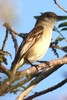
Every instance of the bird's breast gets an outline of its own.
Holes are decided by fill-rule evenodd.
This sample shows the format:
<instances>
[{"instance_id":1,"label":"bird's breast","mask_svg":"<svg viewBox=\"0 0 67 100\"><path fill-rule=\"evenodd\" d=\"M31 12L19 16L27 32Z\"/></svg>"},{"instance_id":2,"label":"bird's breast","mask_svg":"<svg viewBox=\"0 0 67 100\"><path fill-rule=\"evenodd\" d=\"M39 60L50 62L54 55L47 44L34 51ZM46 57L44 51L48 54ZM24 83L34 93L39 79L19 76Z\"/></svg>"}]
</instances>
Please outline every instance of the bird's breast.
<instances>
[{"instance_id":1,"label":"bird's breast","mask_svg":"<svg viewBox=\"0 0 67 100\"><path fill-rule=\"evenodd\" d=\"M27 59L31 62L35 62L35 61L39 60L44 56L48 49L50 44L52 35L52 31L51 30L49 31L44 30L42 35L41 36L31 48L28 53L27 55Z\"/></svg>"}]
</instances>

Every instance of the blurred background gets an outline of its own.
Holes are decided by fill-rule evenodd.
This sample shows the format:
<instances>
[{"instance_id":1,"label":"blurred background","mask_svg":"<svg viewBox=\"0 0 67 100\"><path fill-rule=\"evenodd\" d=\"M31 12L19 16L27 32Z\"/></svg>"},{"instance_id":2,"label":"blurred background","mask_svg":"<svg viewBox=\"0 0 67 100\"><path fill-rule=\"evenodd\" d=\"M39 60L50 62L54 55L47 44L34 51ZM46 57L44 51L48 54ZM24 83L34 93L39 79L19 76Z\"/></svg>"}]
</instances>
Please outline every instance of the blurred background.
<instances>
[{"instance_id":1,"label":"blurred background","mask_svg":"<svg viewBox=\"0 0 67 100\"><path fill-rule=\"evenodd\" d=\"M12 25L16 32L21 33L27 33L34 27L36 20L34 17L35 16L42 14L41 13L49 11L54 12L58 15L67 15L66 13L59 8L55 4L53 0L39 0L41 1L37 0L0 0L0 49L1 47L2 46L5 35L5 32L6 28L2 25L6 22L10 23ZM34 88L30 94L33 94L38 91L38 92L42 90L50 87L60 82L66 77L65 73L67 73L67 68L65 67L67 67L65 64L64 66L52 74L47 78L41 82ZM46 94L36 98L33 100L40 100L38 99L45 100L67 100L67 84L66 84L60 88L58 88L58 89ZM9 33L9 38L6 45L5 50L11 53L13 56L13 58L15 53L14 50L14 46L10 35ZM17 94L9 93L5 95L0 97L0 100L10 100L8 99L12 100L16 100L15 99L20 93L19 91ZM50 48L47 53L43 59L41 60L46 60L50 61L49 60L57 58L54 54ZM64 8L67 9L67 1L59 0L56 1ZM7 60L8 58L8 65L6 67L9 69L14 58L11 59L8 55ZM60 35L56 32L53 32L53 39L54 39L58 36ZM59 56L62 57L65 53L60 50L57 52L59 52ZM20 45L20 44L22 40L22 38L17 37L19 45ZM67 32L65 31L61 33L66 37L67 37ZM63 41L59 44L62 45L66 45L66 43L67 42ZM2 75L3 79L7 76L1 74L0 75ZM56 24L56 25L57 26L59 23ZM26 66L23 68L27 68Z\"/></svg>"}]
</instances>

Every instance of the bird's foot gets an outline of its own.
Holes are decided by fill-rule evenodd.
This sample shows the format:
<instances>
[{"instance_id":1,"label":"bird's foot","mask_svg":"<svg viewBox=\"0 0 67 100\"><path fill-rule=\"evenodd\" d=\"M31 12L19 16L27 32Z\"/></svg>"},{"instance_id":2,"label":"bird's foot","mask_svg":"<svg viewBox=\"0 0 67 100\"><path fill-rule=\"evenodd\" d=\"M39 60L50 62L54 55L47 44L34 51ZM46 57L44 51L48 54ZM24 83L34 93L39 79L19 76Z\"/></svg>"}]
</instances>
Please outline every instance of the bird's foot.
<instances>
[{"instance_id":1,"label":"bird's foot","mask_svg":"<svg viewBox=\"0 0 67 100\"><path fill-rule=\"evenodd\" d=\"M32 68L34 66L38 72L38 68L39 66L35 64L32 64Z\"/></svg>"},{"instance_id":2,"label":"bird's foot","mask_svg":"<svg viewBox=\"0 0 67 100\"><path fill-rule=\"evenodd\" d=\"M49 65L49 61L38 61L36 62L45 63Z\"/></svg>"},{"instance_id":3,"label":"bird's foot","mask_svg":"<svg viewBox=\"0 0 67 100\"><path fill-rule=\"evenodd\" d=\"M32 64L28 59L24 59L31 65L32 68L34 66L38 71L38 65L34 64Z\"/></svg>"}]
</instances>

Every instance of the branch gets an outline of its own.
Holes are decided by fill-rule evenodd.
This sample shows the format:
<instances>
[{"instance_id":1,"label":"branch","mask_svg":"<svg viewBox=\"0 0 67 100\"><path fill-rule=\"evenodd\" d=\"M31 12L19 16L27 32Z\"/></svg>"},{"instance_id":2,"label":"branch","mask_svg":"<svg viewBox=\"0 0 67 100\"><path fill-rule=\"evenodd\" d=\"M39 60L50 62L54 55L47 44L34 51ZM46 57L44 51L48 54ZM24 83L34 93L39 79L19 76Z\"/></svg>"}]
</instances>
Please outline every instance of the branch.
<instances>
[{"instance_id":1,"label":"branch","mask_svg":"<svg viewBox=\"0 0 67 100\"><path fill-rule=\"evenodd\" d=\"M5 80L4 82L2 82L2 85L0 85L0 95L2 95L8 92L8 91L5 90L9 89L10 92L10 87L11 87L12 83L16 82L18 80L22 78L23 78L28 75L29 76L36 74L38 72L38 70L41 70L45 68L48 68L51 69L50 71L46 71L46 72L42 73L43 75L42 75L40 73L39 78L37 77L35 78L35 80L32 81L35 81L33 84L31 82L30 85L26 89L28 88L29 89L28 91L31 89L32 90L33 86L35 87L36 85L34 84L36 82L37 85L42 80L47 77L52 73L57 70L57 69L60 68L62 65L67 63L67 56L62 58L59 58L54 60L49 61L49 64L47 64L43 62L43 63L38 65L38 70L36 68L34 65L34 66L22 71L18 72L14 76L11 71L11 77ZM43 77L41 78L41 76ZM38 80L36 78L38 78ZM38 80L40 81L38 82ZM30 87L30 85L32 86ZM52 69L52 68L54 68ZM31 88L29 89L29 88ZM40 80L39 80L40 79ZM36 81L35 80L36 80Z\"/></svg>"},{"instance_id":2,"label":"branch","mask_svg":"<svg viewBox=\"0 0 67 100\"><path fill-rule=\"evenodd\" d=\"M63 59L60 65L55 65L54 67L48 68L48 70L46 72L44 71L37 77L31 81L31 82L23 92L18 96L16 100L23 100L25 96L27 96L30 91L32 91L33 88L40 82L51 74L63 65L62 62L64 62ZM67 62L67 58L66 56L66 60ZM53 63L56 64L56 62Z\"/></svg>"},{"instance_id":3,"label":"branch","mask_svg":"<svg viewBox=\"0 0 67 100\"><path fill-rule=\"evenodd\" d=\"M5 28L9 30L13 40L15 49L15 54L16 54L18 49L18 45L16 37L16 35L22 37L24 40L26 38L27 34L21 33L22 34L17 33L9 23L5 23L4 26L7 27Z\"/></svg>"},{"instance_id":4,"label":"branch","mask_svg":"<svg viewBox=\"0 0 67 100\"><path fill-rule=\"evenodd\" d=\"M11 72L6 68L5 68L3 64L0 64L0 71L1 71L9 77L11 76Z\"/></svg>"},{"instance_id":5,"label":"branch","mask_svg":"<svg viewBox=\"0 0 67 100\"><path fill-rule=\"evenodd\" d=\"M59 4L56 0L54 0L54 3L61 9L65 12L67 13L67 10L66 10L61 6Z\"/></svg>"},{"instance_id":6,"label":"branch","mask_svg":"<svg viewBox=\"0 0 67 100\"><path fill-rule=\"evenodd\" d=\"M58 32L62 38L64 38L65 41L67 42L67 41L66 37L63 36L59 30L55 27L54 31Z\"/></svg>"},{"instance_id":7,"label":"branch","mask_svg":"<svg viewBox=\"0 0 67 100\"><path fill-rule=\"evenodd\" d=\"M43 61L42 60L41 64L38 65L38 70L37 70L35 66L33 66L29 68L19 72L18 73L17 71L18 75L20 75L20 77L27 75L32 75L38 71L39 70L39 71L45 69L53 67L57 68L56 67L60 68L59 67L59 65L67 64L67 54L65 57L59 58L58 58L54 60L49 61L49 64L48 64Z\"/></svg>"},{"instance_id":8,"label":"branch","mask_svg":"<svg viewBox=\"0 0 67 100\"><path fill-rule=\"evenodd\" d=\"M8 29L6 29L6 34L5 38L3 42L2 49L3 52L4 50L4 48L6 44L6 42L8 38Z\"/></svg>"},{"instance_id":9,"label":"branch","mask_svg":"<svg viewBox=\"0 0 67 100\"><path fill-rule=\"evenodd\" d=\"M4 23L4 25L2 26L4 26L10 31L17 35L19 35L13 28L9 23Z\"/></svg>"},{"instance_id":10,"label":"branch","mask_svg":"<svg viewBox=\"0 0 67 100\"><path fill-rule=\"evenodd\" d=\"M10 24L6 23L3 25L5 26L7 30L9 30L13 40L15 49L15 53L16 53L18 49L18 45L17 40L15 35L18 34L16 35L20 35L16 32L15 31Z\"/></svg>"},{"instance_id":11,"label":"branch","mask_svg":"<svg viewBox=\"0 0 67 100\"><path fill-rule=\"evenodd\" d=\"M40 92L34 92L36 93L32 95L25 99L23 100L32 100L34 98L42 95L52 91L56 89L61 87L62 86L66 83L67 83L67 79L65 79L59 83L58 84L51 87L47 89Z\"/></svg>"},{"instance_id":12,"label":"branch","mask_svg":"<svg viewBox=\"0 0 67 100\"><path fill-rule=\"evenodd\" d=\"M8 55L12 58L11 54L9 52L0 50L0 56L1 54L4 55Z\"/></svg>"},{"instance_id":13,"label":"branch","mask_svg":"<svg viewBox=\"0 0 67 100\"><path fill-rule=\"evenodd\" d=\"M10 33L12 37L14 43L15 51L15 55L17 53L18 49L18 45L17 41L16 36L13 32L10 31Z\"/></svg>"},{"instance_id":14,"label":"branch","mask_svg":"<svg viewBox=\"0 0 67 100\"><path fill-rule=\"evenodd\" d=\"M18 34L9 23L6 23L2 26L4 26L10 31L14 33L14 34L23 38L24 37L26 37L26 33L25 35L24 33Z\"/></svg>"}]
</instances>

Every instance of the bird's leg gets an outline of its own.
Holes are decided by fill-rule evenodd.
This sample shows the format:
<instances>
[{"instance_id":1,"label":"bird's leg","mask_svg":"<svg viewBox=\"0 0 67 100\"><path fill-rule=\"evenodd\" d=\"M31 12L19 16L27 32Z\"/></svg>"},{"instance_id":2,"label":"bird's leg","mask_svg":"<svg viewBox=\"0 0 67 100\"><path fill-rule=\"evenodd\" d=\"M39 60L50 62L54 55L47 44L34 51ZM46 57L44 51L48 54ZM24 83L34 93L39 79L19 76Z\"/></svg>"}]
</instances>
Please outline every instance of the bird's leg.
<instances>
[{"instance_id":1,"label":"bird's leg","mask_svg":"<svg viewBox=\"0 0 67 100\"><path fill-rule=\"evenodd\" d=\"M35 66L38 71L38 65L34 64L32 64L26 57L25 59L31 66Z\"/></svg>"},{"instance_id":2,"label":"bird's leg","mask_svg":"<svg viewBox=\"0 0 67 100\"><path fill-rule=\"evenodd\" d=\"M27 63L29 63L32 67L33 65L26 57L25 59Z\"/></svg>"}]
</instances>

